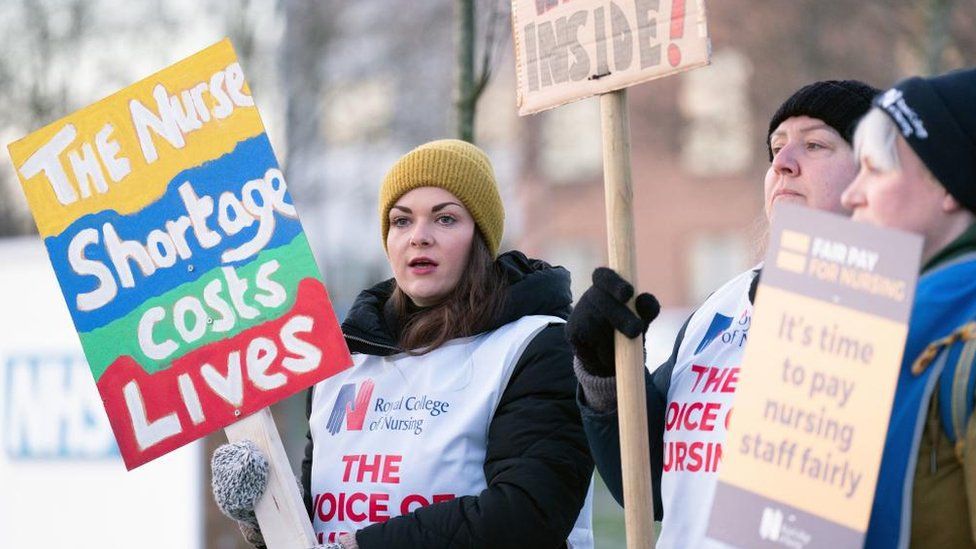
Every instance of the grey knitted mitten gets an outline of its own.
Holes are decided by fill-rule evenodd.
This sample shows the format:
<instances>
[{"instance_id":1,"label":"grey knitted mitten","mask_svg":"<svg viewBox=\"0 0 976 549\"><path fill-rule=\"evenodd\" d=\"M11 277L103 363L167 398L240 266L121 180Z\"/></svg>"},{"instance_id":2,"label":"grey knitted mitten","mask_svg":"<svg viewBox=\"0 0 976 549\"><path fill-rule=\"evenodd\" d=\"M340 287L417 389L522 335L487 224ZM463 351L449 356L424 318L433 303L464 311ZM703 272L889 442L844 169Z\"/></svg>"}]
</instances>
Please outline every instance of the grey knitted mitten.
<instances>
[{"instance_id":1,"label":"grey knitted mitten","mask_svg":"<svg viewBox=\"0 0 976 549\"><path fill-rule=\"evenodd\" d=\"M230 518L257 528L257 521L254 511L254 506L266 489L269 475L269 463L256 444L249 440L243 440L237 442L223 445L217 448L213 455L211 464L212 474L212 488L215 501L219 509Z\"/></svg>"}]
</instances>

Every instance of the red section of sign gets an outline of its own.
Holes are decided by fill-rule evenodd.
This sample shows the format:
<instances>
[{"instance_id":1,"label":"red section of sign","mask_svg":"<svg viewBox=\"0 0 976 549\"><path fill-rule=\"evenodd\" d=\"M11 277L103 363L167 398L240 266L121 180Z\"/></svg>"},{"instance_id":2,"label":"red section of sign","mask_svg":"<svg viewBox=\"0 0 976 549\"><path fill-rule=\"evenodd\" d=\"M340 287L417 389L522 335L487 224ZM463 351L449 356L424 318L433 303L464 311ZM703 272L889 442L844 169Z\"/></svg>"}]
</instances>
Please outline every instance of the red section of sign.
<instances>
[{"instance_id":1,"label":"red section of sign","mask_svg":"<svg viewBox=\"0 0 976 549\"><path fill-rule=\"evenodd\" d=\"M348 368L352 361L333 313L327 291L320 281L309 278L299 282L295 304L290 311L280 317L249 329L231 338L202 347L175 360L168 369L149 375L129 356L119 357L104 373L97 384L126 466L130 470L251 414Z\"/></svg>"},{"instance_id":2,"label":"red section of sign","mask_svg":"<svg viewBox=\"0 0 976 549\"><path fill-rule=\"evenodd\" d=\"M677 40L683 37L685 14L685 0L673 0L670 30L670 39ZM668 48L668 59L671 66L675 67L679 65L681 61L681 51L677 44L671 43Z\"/></svg>"}]
</instances>

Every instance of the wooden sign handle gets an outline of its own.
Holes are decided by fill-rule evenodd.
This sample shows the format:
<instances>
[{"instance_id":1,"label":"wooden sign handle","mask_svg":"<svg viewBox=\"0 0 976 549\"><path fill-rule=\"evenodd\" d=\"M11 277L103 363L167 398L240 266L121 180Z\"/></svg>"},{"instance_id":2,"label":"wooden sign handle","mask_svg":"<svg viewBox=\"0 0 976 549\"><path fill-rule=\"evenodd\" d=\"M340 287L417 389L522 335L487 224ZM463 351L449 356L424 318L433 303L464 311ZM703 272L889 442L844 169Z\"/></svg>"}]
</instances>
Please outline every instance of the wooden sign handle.
<instances>
[{"instance_id":1,"label":"wooden sign handle","mask_svg":"<svg viewBox=\"0 0 976 549\"><path fill-rule=\"evenodd\" d=\"M630 339L616 331L615 336L616 379L622 476L625 505L625 524L628 549L654 547L652 484L650 468L642 338ZM622 89L601 95L601 117L609 262L610 267L637 287L632 202L632 185L630 155L630 132L627 111L626 90ZM634 304L632 299L629 307L633 310Z\"/></svg>"},{"instance_id":2,"label":"wooden sign handle","mask_svg":"<svg viewBox=\"0 0 976 549\"><path fill-rule=\"evenodd\" d=\"M265 408L229 426L224 429L229 441L234 442L245 439L251 440L260 448L269 461L269 476L267 489L254 508L264 540L269 549L309 549L318 545L297 484L275 424L269 408Z\"/></svg>"}]
</instances>

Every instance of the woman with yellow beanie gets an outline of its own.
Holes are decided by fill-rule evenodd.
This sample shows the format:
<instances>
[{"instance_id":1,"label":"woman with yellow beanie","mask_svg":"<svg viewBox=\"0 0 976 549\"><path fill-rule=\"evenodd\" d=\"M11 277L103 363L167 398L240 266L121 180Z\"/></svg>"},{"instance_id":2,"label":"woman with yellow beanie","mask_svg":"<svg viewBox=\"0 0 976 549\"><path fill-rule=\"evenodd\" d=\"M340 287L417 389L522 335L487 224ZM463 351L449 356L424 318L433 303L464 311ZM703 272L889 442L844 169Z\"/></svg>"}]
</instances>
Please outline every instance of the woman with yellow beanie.
<instances>
[{"instance_id":1,"label":"woman with yellow beanie","mask_svg":"<svg viewBox=\"0 0 976 549\"><path fill-rule=\"evenodd\" d=\"M401 157L384 178L379 196L381 234L394 277L360 293L341 327L354 359L354 367L313 387L309 400L309 436L302 468L302 488L319 542L337 547L592 547L589 486L593 468L577 407L571 351L562 329L572 302L569 272L513 251L498 255L505 215L489 159L479 148L459 140L440 140L424 144ZM260 543L249 509L258 496L240 497L251 489L232 468L217 463L261 462L250 447L241 444L222 447L214 457L214 492L220 506Z\"/></svg>"}]
</instances>

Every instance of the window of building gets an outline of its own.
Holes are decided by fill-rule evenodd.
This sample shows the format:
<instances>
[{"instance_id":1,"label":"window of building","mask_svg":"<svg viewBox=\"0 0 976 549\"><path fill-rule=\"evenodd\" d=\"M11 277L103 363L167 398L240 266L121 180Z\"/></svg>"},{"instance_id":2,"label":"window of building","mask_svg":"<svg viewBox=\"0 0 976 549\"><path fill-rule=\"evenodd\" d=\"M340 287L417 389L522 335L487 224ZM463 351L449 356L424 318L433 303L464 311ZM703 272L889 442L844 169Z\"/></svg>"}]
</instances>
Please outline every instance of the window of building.
<instances>
[{"instance_id":1,"label":"window of building","mask_svg":"<svg viewBox=\"0 0 976 549\"><path fill-rule=\"evenodd\" d=\"M703 177L729 175L742 172L750 166L754 152L748 96L748 81L752 70L751 63L745 55L735 50L727 49L713 55L711 66L704 70L695 70L683 74L679 97L679 108L689 122L682 139L681 163L685 170L694 175Z\"/></svg>"},{"instance_id":2,"label":"window of building","mask_svg":"<svg viewBox=\"0 0 976 549\"><path fill-rule=\"evenodd\" d=\"M542 114L542 124L539 162L542 174L554 184L571 184L586 181L599 176L602 172L602 141L600 111L600 101L596 98L588 98L547 111Z\"/></svg>"}]
</instances>

